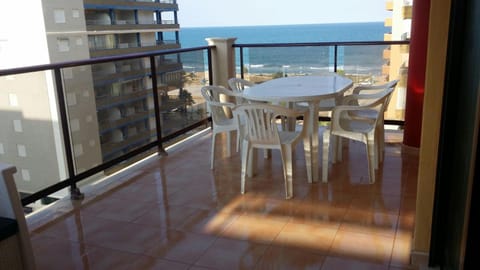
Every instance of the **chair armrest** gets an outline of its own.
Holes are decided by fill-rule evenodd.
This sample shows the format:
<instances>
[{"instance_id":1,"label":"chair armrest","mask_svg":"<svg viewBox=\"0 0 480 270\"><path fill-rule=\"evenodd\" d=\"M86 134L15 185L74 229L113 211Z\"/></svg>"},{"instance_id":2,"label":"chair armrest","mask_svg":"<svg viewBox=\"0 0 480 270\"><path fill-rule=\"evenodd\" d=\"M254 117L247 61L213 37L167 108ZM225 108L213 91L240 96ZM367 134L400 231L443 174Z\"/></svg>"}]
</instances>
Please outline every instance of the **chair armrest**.
<instances>
[{"instance_id":1,"label":"chair armrest","mask_svg":"<svg viewBox=\"0 0 480 270\"><path fill-rule=\"evenodd\" d=\"M222 106L229 107L231 109L232 109L236 106L237 106L236 104L228 102L219 102L209 101L208 104L212 106L224 107Z\"/></svg>"},{"instance_id":2,"label":"chair armrest","mask_svg":"<svg viewBox=\"0 0 480 270\"><path fill-rule=\"evenodd\" d=\"M375 93L371 94L353 94L345 96L342 100L342 105L352 105L359 106L358 100L372 100L374 101L378 99L383 97L384 93L383 91L380 92Z\"/></svg>"}]
</instances>

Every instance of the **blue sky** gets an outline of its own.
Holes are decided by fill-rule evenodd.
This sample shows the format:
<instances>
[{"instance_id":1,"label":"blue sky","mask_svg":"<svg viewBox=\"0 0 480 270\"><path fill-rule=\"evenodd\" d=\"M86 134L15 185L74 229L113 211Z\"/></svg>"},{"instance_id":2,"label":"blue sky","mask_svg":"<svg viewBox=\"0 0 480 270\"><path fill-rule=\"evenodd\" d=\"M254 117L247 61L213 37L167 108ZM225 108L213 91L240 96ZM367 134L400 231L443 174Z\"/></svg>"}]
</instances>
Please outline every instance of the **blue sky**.
<instances>
[{"instance_id":1,"label":"blue sky","mask_svg":"<svg viewBox=\"0 0 480 270\"><path fill-rule=\"evenodd\" d=\"M346 22L365 22L382 21L389 16L389 12L385 10L386 0L239 0L235 1L229 0L176 0L179 6L179 10L178 14L181 27L222 26L270 25L301 24L331 23Z\"/></svg>"}]
</instances>

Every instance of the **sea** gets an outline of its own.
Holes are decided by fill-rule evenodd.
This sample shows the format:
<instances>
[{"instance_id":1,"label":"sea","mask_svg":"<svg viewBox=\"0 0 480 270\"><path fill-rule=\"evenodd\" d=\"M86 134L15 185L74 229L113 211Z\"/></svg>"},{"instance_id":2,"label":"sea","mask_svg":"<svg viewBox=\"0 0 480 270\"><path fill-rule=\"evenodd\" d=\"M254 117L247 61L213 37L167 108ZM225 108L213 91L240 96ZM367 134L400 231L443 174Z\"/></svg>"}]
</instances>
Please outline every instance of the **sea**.
<instances>
[{"instance_id":1,"label":"sea","mask_svg":"<svg viewBox=\"0 0 480 270\"><path fill-rule=\"evenodd\" d=\"M294 25L254 26L210 27L182 27L180 31L180 40L182 48L198 47L207 45L206 38L215 37L236 38L236 44L270 43L294 43L317 42L354 41L382 41L385 33L391 32L390 27L385 27L383 22L368 22L366 23L341 23ZM288 47L250 48L244 51L245 60L244 66L250 73L270 73L274 72L293 73L312 73L326 71L332 71L334 63L334 49L331 45L326 47ZM339 46L337 53L337 63L339 69L351 73L363 73L368 74L381 73L381 67L384 62L382 54L386 46L381 45L373 46ZM187 56L184 60L186 67L190 67L194 70L200 68L198 56L195 60ZM241 65L237 56L237 69Z\"/></svg>"}]
</instances>

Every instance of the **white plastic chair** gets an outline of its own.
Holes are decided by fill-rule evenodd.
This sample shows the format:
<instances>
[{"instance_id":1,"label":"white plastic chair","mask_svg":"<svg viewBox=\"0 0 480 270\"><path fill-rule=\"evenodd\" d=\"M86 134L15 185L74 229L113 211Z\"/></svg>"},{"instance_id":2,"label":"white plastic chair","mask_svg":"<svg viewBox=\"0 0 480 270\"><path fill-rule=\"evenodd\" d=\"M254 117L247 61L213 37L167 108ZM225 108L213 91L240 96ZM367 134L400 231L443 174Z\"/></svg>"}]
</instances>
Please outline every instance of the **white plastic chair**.
<instances>
[{"instance_id":1,"label":"white plastic chair","mask_svg":"<svg viewBox=\"0 0 480 270\"><path fill-rule=\"evenodd\" d=\"M342 100L342 105L353 105L357 106L367 104L372 102L377 99L382 97L384 92L390 89L394 90L399 80L394 80L384 84L378 85L373 85L365 86L367 85L358 86L354 88L352 94L345 96ZM384 114L380 114L377 123L378 139L379 145L378 143L379 151L378 150L379 157L379 161L383 161L383 157L385 141L384 120ZM375 110L364 110L360 111L354 111L350 112L350 115L365 118L376 119L378 112ZM385 110L387 110L391 99L392 94L386 99ZM341 160L341 150L339 153L339 157Z\"/></svg>"},{"instance_id":2,"label":"white plastic chair","mask_svg":"<svg viewBox=\"0 0 480 270\"><path fill-rule=\"evenodd\" d=\"M322 181L327 183L328 175L328 170L329 152L330 144L334 146L332 150L332 161L336 162L338 158L336 154L338 151L338 144L331 143L333 136L340 138L345 138L362 142L366 145L367 158L368 162L369 182L374 184L375 180L375 171L378 167L379 135L379 122L383 114L390 96L394 89L388 88L382 92L375 94L377 97L373 98L373 102L366 105L355 106L349 105L343 105L335 107L332 112L331 124L330 128L324 131L323 138L323 156ZM367 117L362 117L363 113L371 114ZM374 114L376 114L375 118L370 117Z\"/></svg>"},{"instance_id":3,"label":"white plastic chair","mask_svg":"<svg viewBox=\"0 0 480 270\"><path fill-rule=\"evenodd\" d=\"M231 78L228 80L228 84L231 90L240 95L236 97L236 103L237 105L245 103L247 103L245 99L240 96L243 94L243 90L252 86L256 84L254 83L244 79L238 78Z\"/></svg>"},{"instance_id":4,"label":"white plastic chair","mask_svg":"<svg viewBox=\"0 0 480 270\"><path fill-rule=\"evenodd\" d=\"M279 117L296 117L300 115L307 117L304 113L276 105L262 104L246 104L238 106L234 109L234 113L245 120L245 133L243 137L242 154L241 187L241 193L245 194L245 179L248 171L249 177L253 174L255 163L253 153L253 148L272 149L277 149L281 151L283 170L285 185L286 199L290 199L293 195L293 187L292 183L293 171L293 150L298 142L304 138L304 143L308 143L308 139L305 135L306 129L303 125L300 131L282 131L281 126L276 124Z\"/></svg>"},{"instance_id":5,"label":"white plastic chair","mask_svg":"<svg viewBox=\"0 0 480 270\"><path fill-rule=\"evenodd\" d=\"M206 86L201 88L201 92L206 101L210 111L212 119L212 133L211 160L211 169L214 169L215 153L215 141L217 133L227 132L227 157L231 156L231 131L237 131L237 152L239 149L242 129L240 128L237 120L233 118L232 110L236 105L230 102L222 101L220 97L224 96L226 100L237 97L235 93L223 87L217 86Z\"/></svg>"}]
</instances>

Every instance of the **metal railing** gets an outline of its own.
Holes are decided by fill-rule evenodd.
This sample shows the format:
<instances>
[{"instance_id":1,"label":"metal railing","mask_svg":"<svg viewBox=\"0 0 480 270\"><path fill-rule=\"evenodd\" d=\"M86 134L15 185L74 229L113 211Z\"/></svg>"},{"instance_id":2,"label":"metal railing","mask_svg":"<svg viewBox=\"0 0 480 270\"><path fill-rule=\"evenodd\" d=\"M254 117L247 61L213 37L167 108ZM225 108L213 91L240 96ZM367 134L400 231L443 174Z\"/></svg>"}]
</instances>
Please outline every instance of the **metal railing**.
<instances>
[{"instance_id":1,"label":"metal railing","mask_svg":"<svg viewBox=\"0 0 480 270\"><path fill-rule=\"evenodd\" d=\"M52 71L62 137L62 143L65 154L67 177L58 182L26 196L22 200L22 204L26 206L65 188L70 187L72 197L81 196L77 183L122 163L127 160L151 150L156 147L159 154L165 154L163 143L185 134L189 131L208 123L209 119L203 116L183 128L174 131L164 136L162 130L164 123L162 123L160 104L164 103L166 107L173 108L181 103L179 99L167 96L171 87L182 87L184 78L178 73L170 73L159 76L151 76L159 73L159 64L166 59L171 60L171 56L178 55L172 59L177 59L179 54L186 54L194 52L202 52L201 61L205 58L207 62L197 66L183 65L183 72L193 75L206 68L208 72L208 80L203 79L202 83L211 83L212 79L211 46L184 49L175 49L98 58L52 64L0 70L0 78L12 75L16 75L47 71ZM136 82L123 88L105 87L102 91L127 91L125 97L137 97L128 90L136 88L137 84L142 86L144 91L149 92L148 96L154 99L152 107L141 107L137 116L124 112L127 117L116 123L123 125L129 121L137 124L142 117L154 116L156 130L152 133L140 125L137 130L133 130L134 138L144 135L156 137L152 140L147 140L124 153L110 156L113 158L104 161L100 164L80 172L75 169L75 153L72 141L71 126L68 111L68 98L65 89L65 69L127 60L142 60L150 65L146 70L151 85L147 86L142 82ZM403 46L408 45L409 41L379 41L377 42L330 42L308 43L245 44L234 44L233 49L238 49L238 57L237 66L243 79L247 71L245 63L247 50L259 48L269 50L273 48L302 48L313 47L326 49L330 54L321 56L309 55L309 58L322 58L327 57L328 69L334 72L340 72L342 67L341 54L342 47L369 46L392 46L396 45ZM104 132L109 131L111 123L105 122L99 116L99 131ZM403 121L390 121L386 119L387 124L403 125ZM120 97L110 98L111 103L119 102ZM288 62L280 62L280 67L288 65ZM195 61L190 59L184 63L191 63ZM109 65L105 68L115 67L115 65ZM133 143L138 145L138 140ZM125 78L131 80L136 78ZM125 132L130 133L131 129ZM122 145L128 144L121 142Z\"/></svg>"},{"instance_id":2,"label":"metal railing","mask_svg":"<svg viewBox=\"0 0 480 270\"><path fill-rule=\"evenodd\" d=\"M142 53L96 58L84 60L73 61L0 70L0 79L7 79L13 76L20 76L40 72L51 72L53 80L62 138L62 145L64 149L67 175L66 179L61 179L54 184L37 191L22 198L22 204L26 206L70 186L71 198L83 197L78 188L77 183L141 154L151 150L156 147L160 155L166 154L164 148L164 142L171 140L203 125L207 125L209 120L204 114L194 121L185 126L166 135L162 133L161 109L161 103L165 96L159 97L166 85L161 79L166 75L159 75L158 68L161 63L160 59L173 55L179 59L184 55L195 53L202 53L201 60L206 55L207 62L211 62L211 47L206 46L184 49L176 49ZM111 62L142 59L149 62L149 69L147 76L151 82L151 87L146 90L151 91L149 96L153 97L153 108L142 113L153 112L156 130L152 130L154 138L121 155L78 173L75 167L75 155L72 140L72 125L69 116L69 101L67 97L64 71L68 69L82 67ZM134 135L151 134L149 130L141 129ZM212 74L208 69L208 81L212 81ZM200 63L202 66L210 68L211 64ZM164 104L170 104L174 101L178 103L178 99L172 98L172 102ZM167 83L170 76L167 76Z\"/></svg>"},{"instance_id":3,"label":"metal railing","mask_svg":"<svg viewBox=\"0 0 480 270\"><path fill-rule=\"evenodd\" d=\"M281 48L304 47L310 47L333 48L333 73L338 71L339 56L338 51L341 46L347 47L360 46L374 46L405 45L409 45L409 41L405 40L406 41L362 41L340 42L321 42L299 43L270 43L266 44L262 43L250 44L234 44L234 48L239 48L240 65L241 77L244 78L245 72L245 49L258 48ZM314 58L316 56L309 56Z\"/></svg>"},{"instance_id":4,"label":"metal railing","mask_svg":"<svg viewBox=\"0 0 480 270\"><path fill-rule=\"evenodd\" d=\"M390 107L395 107L386 116L393 115L385 120L386 124L403 125L403 109L395 109L404 106L405 94L403 90L406 86L406 75L405 70L408 65L408 51L403 47L409 45L409 41L352 41L348 42L320 42L298 43L266 43L244 44L234 44L233 47L237 49L237 61L236 66L241 78L246 78L257 83L274 78L295 75L301 75L320 74L328 72L334 72L349 77L357 84L369 84L382 83L388 80L399 79L400 81L396 91L395 96L396 103L392 102ZM396 66L391 65L390 57L396 57ZM320 120L328 121L330 117L320 117ZM391 52L391 48L395 48L395 56Z\"/></svg>"}]
</instances>

